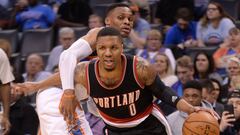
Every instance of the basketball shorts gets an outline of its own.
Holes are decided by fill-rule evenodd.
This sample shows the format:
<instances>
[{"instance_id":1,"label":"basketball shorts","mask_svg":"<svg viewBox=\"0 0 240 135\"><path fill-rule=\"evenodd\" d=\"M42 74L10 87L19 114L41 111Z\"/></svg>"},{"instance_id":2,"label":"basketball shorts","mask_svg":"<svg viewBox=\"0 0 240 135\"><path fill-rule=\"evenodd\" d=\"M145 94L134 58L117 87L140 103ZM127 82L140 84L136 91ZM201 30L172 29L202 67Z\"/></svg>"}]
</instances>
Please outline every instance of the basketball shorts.
<instances>
[{"instance_id":1,"label":"basketball shorts","mask_svg":"<svg viewBox=\"0 0 240 135\"><path fill-rule=\"evenodd\" d=\"M40 130L42 135L69 135L66 122L65 122L62 114L60 113L59 108L60 101L63 93L62 89L56 88L57 87L53 87L46 90L42 91L40 91L37 95L36 104L37 108L36 109L39 117L40 123ZM78 114L78 118L79 118L82 135L92 135L92 133L88 122L85 118L84 111L77 109L76 112Z\"/></svg>"}]
</instances>

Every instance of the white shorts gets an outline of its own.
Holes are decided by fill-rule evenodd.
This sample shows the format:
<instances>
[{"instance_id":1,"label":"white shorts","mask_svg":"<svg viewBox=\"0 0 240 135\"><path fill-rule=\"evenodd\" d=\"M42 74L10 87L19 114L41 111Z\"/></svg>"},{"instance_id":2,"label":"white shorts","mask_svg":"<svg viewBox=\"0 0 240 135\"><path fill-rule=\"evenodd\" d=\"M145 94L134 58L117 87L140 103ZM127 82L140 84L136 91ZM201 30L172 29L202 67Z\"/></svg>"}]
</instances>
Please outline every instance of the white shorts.
<instances>
[{"instance_id":1,"label":"white shorts","mask_svg":"<svg viewBox=\"0 0 240 135\"><path fill-rule=\"evenodd\" d=\"M62 115L59 110L59 106L60 102L63 92L63 90L59 88L53 87L42 91L41 91L37 94L36 103L37 108L36 109L39 117L40 123L40 127L41 135L68 135L67 125ZM92 135L92 131L91 130L88 122L85 118L84 111L77 109L76 111L78 115L81 124L80 126L82 130L81 130L83 135Z\"/></svg>"}]
</instances>

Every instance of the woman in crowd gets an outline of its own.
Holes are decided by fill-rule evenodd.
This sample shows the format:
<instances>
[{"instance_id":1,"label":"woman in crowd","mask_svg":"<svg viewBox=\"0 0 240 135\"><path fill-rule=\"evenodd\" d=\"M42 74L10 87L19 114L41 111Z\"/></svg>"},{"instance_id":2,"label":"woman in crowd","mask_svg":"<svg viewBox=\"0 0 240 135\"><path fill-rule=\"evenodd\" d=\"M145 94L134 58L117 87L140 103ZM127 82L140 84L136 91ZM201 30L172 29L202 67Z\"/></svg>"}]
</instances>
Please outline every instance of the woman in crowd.
<instances>
[{"instance_id":1,"label":"woman in crowd","mask_svg":"<svg viewBox=\"0 0 240 135\"><path fill-rule=\"evenodd\" d=\"M214 62L212 57L210 56L205 52L200 52L196 54L194 61L194 78L197 79L201 80L203 79L214 78L221 82L222 84L222 77L216 72L215 71L215 67Z\"/></svg>"},{"instance_id":2,"label":"woman in crowd","mask_svg":"<svg viewBox=\"0 0 240 135\"><path fill-rule=\"evenodd\" d=\"M154 58L155 61L154 66L156 70L157 71L159 76L164 83L164 84L168 86L172 86L176 81L177 83L178 78L174 75L172 66L171 65L170 61L166 54L160 53L158 53Z\"/></svg>"},{"instance_id":3,"label":"woman in crowd","mask_svg":"<svg viewBox=\"0 0 240 135\"><path fill-rule=\"evenodd\" d=\"M202 17L197 26L197 32L198 46L205 46L214 45L218 45L224 41L224 40L228 35L228 31L233 27L235 27L233 21L229 15L225 12L223 8L219 3L215 2L210 2L208 5L207 9L206 14Z\"/></svg>"},{"instance_id":4,"label":"woman in crowd","mask_svg":"<svg viewBox=\"0 0 240 135\"><path fill-rule=\"evenodd\" d=\"M167 48L163 47L162 42L162 34L157 30L152 29L152 30L149 31L147 35L146 45L145 49L139 50L137 54L137 55L142 57L146 59L151 63L153 63L155 62L154 58L158 53L162 53L166 54L166 55L169 59L172 67L175 69L175 59L173 55L171 50Z\"/></svg>"}]
</instances>

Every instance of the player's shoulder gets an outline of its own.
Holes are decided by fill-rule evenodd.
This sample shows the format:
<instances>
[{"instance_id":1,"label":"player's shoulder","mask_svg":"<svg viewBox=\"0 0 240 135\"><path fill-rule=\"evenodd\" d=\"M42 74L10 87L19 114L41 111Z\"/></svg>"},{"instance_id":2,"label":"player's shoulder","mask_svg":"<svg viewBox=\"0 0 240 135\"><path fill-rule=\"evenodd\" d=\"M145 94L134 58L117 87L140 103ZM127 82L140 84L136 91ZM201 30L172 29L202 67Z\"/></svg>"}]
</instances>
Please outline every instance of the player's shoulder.
<instances>
[{"instance_id":1,"label":"player's shoulder","mask_svg":"<svg viewBox=\"0 0 240 135\"><path fill-rule=\"evenodd\" d=\"M152 81L155 77L156 76L156 72L152 64L148 62L148 61L141 57L135 56L136 62L136 72L139 78L139 80L143 82L143 84L149 84L149 82L153 82Z\"/></svg>"},{"instance_id":2,"label":"player's shoulder","mask_svg":"<svg viewBox=\"0 0 240 135\"><path fill-rule=\"evenodd\" d=\"M76 67L75 72L78 74L80 74L80 72L85 72L85 70L86 66L91 62L89 61L85 61L78 63Z\"/></svg>"}]
</instances>

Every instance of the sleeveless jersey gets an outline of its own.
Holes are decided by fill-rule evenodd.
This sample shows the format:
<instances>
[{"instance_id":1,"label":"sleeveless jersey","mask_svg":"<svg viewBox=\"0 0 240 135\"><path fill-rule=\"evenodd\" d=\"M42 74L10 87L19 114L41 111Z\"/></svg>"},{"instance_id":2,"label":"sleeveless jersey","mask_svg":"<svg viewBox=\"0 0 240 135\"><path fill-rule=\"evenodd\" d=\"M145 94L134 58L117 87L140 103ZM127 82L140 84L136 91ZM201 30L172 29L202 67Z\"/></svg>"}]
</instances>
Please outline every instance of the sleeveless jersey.
<instances>
[{"instance_id":1,"label":"sleeveless jersey","mask_svg":"<svg viewBox=\"0 0 240 135\"><path fill-rule=\"evenodd\" d=\"M153 99L152 92L144 88L144 86L138 81L138 77L136 73L136 67L137 61L135 56L121 55L125 62L123 72L120 82L115 86L110 88L106 86L101 82L98 71L98 60L90 62L86 69L87 78L88 82L87 86L88 92L93 99L98 109L101 116L105 119L111 122L118 123L122 123L140 119L148 115L152 112L152 106L153 108L152 99Z\"/></svg>"}]
</instances>

